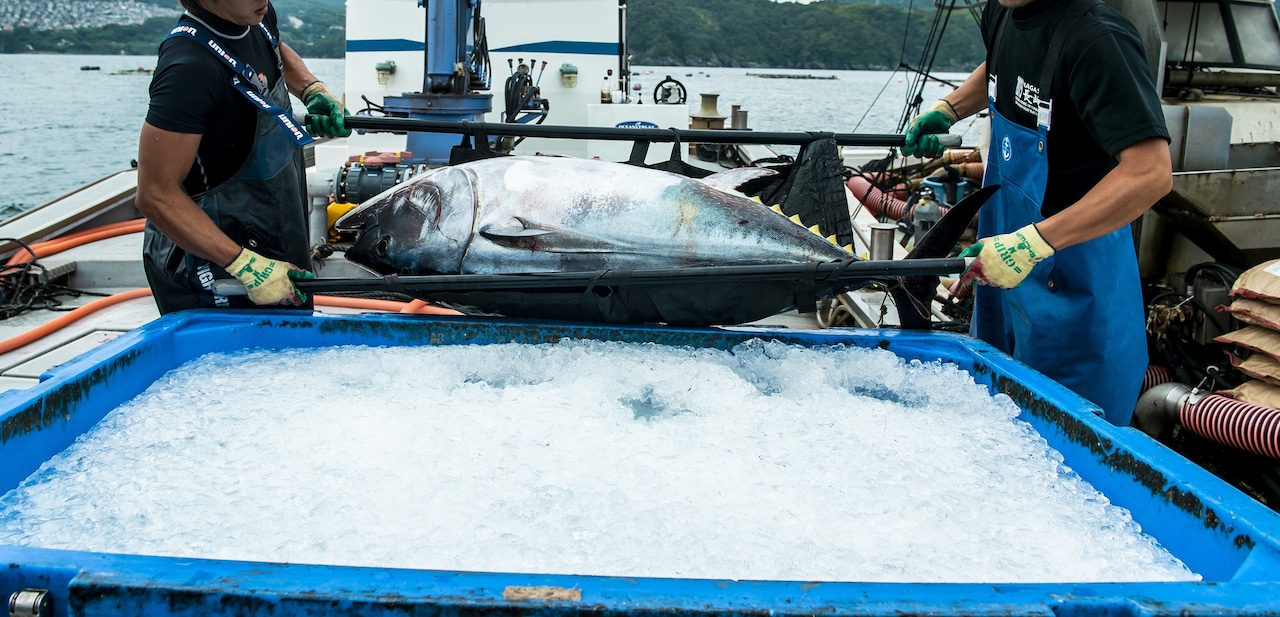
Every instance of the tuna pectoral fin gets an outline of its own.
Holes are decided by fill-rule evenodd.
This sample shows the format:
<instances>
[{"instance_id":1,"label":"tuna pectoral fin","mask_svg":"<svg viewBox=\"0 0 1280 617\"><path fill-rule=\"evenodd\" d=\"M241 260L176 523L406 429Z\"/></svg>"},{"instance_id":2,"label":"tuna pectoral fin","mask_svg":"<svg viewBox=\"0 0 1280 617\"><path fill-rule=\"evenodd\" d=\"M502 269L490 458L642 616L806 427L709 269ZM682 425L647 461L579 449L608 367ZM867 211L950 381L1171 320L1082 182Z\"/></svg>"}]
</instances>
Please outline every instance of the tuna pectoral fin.
<instances>
[{"instance_id":1,"label":"tuna pectoral fin","mask_svg":"<svg viewBox=\"0 0 1280 617\"><path fill-rule=\"evenodd\" d=\"M617 242L610 242L600 238L568 229L539 226L516 216L515 222L503 225L489 225L479 230L480 235L498 245L525 250L535 250L558 253L615 252L621 250Z\"/></svg>"},{"instance_id":2,"label":"tuna pectoral fin","mask_svg":"<svg viewBox=\"0 0 1280 617\"><path fill-rule=\"evenodd\" d=\"M998 185L985 187L963 199L949 210L907 255L905 259L922 259L947 257L980 209L998 189ZM902 329L929 330L932 324L930 310L939 282L938 276L904 277L901 284L892 288L891 293L898 311Z\"/></svg>"},{"instance_id":3,"label":"tuna pectoral fin","mask_svg":"<svg viewBox=\"0 0 1280 617\"><path fill-rule=\"evenodd\" d=\"M342 231L360 231L373 227L377 225L377 211L373 208L360 205L340 216L334 223L335 229Z\"/></svg>"}]
</instances>

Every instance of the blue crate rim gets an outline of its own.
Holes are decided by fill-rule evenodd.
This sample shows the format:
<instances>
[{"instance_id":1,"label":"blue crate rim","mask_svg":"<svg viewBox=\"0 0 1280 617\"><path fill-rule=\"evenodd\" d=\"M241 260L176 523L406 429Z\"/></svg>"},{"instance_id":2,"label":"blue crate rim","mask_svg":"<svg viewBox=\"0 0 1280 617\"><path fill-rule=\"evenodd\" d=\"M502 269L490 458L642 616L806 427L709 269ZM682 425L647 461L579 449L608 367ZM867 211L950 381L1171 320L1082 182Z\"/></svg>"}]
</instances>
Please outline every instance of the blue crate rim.
<instances>
[{"instance_id":1,"label":"blue crate rim","mask_svg":"<svg viewBox=\"0 0 1280 617\"><path fill-rule=\"evenodd\" d=\"M402 606L429 604L473 608L516 607L539 611L636 610L636 603L659 602L652 610L749 614L809 614L818 610L870 614L944 610L964 604L965 612L1054 614L1053 607L1084 605L1124 607L1147 606L1153 614L1178 603L1201 610L1280 615L1280 581L985 584L959 583L871 583L851 581L745 581L420 570L233 561L81 552L0 545L0 560L30 572L18 576L37 585L65 582L73 602L90 603L113 597L118 602L200 597L202 602L265 593L276 601L299 602L314 609L316 602ZM372 322L425 328L474 324L488 328L537 328L552 332L625 331L679 335L691 333L774 338L806 345L872 336L893 343L921 340L922 333L850 329L804 330L751 327L709 329L600 326L542 321L375 314L334 316L286 311L194 311L165 317L119 337L49 372L40 384L22 393L0 396L0 419L6 419L22 402L30 402L104 364L129 355L156 333L194 328L249 328ZM1251 524L1258 544L1280 546L1272 530L1280 528L1280 515L1251 500L1228 503L1221 492L1200 497L1224 516ZM1049 404L1079 408L1076 420L1103 436L1121 431L1090 411L1080 398L1054 382L1036 390ZM1158 469L1181 482L1233 492L1233 488L1199 467L1158 461ZM961 335L928 332L927 338L966 349L977 358L1008 358L990 346ZM578 589L578 600L563 595L511 597L510 588ZM1045 379L1022 365L1000 365L1005 378ZM1280 566L1280 554L1265 550L1257 555Z\"/></svg>"}]
</instances>

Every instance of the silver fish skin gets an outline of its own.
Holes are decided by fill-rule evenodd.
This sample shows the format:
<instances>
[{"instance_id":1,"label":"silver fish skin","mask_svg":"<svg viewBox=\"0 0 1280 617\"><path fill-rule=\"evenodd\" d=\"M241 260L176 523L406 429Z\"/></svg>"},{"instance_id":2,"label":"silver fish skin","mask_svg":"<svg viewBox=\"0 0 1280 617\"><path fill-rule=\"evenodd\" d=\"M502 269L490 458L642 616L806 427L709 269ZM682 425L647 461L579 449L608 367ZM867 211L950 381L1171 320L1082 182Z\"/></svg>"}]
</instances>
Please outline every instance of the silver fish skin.
<instances>
[{"instance_id":1,"label":"silver fish skin","mask_svg":"<svg viewBox=\"0 0 1280 617\"><path fill-rule=\"evenodd\" d=\"M596 160L537 156L495 158L431 170L368 200L336 222L337 229L360 232L346 258L382 274L486 274L595 271L605 269L663 269L698 266L822 262L851 258L847 252L741 193L715 188L725 183L705 182L658 170Z\"/></svg>"}]
</instances>

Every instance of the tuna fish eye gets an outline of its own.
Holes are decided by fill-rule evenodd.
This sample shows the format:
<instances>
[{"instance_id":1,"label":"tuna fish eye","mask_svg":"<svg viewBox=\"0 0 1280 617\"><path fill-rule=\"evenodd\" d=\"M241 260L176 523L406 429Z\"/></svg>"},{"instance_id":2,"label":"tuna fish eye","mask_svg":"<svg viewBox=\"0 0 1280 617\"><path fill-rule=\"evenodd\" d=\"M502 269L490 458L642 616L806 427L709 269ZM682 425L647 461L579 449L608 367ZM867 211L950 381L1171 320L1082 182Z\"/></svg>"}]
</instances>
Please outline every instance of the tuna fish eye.
<instances>
[{"instance_id":1,"label":"tuna fish eye","mask_svg":"<svg viewBox=\"0 0 1280 617\"><path fill-rule=\"evenodd\" d=\"M374 254L380 257L386 257L388 252L390 241L390 236L382 236L378 242L373 248Z\"/></svg>"}]
</instances>

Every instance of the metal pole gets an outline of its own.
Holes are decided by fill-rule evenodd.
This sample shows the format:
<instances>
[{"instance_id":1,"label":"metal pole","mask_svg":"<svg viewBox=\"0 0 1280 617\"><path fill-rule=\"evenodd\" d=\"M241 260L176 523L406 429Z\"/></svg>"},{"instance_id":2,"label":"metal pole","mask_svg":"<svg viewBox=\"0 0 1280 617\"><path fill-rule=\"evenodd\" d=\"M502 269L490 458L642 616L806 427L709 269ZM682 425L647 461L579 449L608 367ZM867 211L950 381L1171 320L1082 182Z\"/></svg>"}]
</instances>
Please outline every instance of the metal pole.
<instances>
[{"instance_id":1,"label":"metal pole","mask_svg":"<svg viewBox=\"0 0 1280 617\"><path fill-rule=\"evenodd\" d=\"M636 270L609 270L586 272L556 272L513 274L442 275L404 276L391 275L381 278L302 279L293 282L300 290L310 293L380 291L395 291L409 293L454 292L564 288L596 286L609 287L613 281L626 281L625 285L699 284L711 280L719 282L749 282L812 279L817 283L833 284L911 276L937 276L961 273L971 260L960 258L872 261L854 260L801 264L779 264L748 266L711 266L676 269ZM237 279L222 279L214 282L214 293L225 296L245 294L244 288Z\"/></svg>"},{"instance_id":2,"label":"metal pole","mask_svg":"<svg viewBox=\"0 0 1280 617\"><path fill-rule=\"evenodd\" d=\"M828 137L834 137L838 145L873 147L902 147L905 137L901 134L774 132L734 130L647 129L639 128L587 127L429 120L393 117L377 117L358 115L345 117L345 128L372 131L442 133L466 135L514 136L623 141L674 142L678 136L681 141L697 143L803 145ZM952 147L961 145L961 138L957 135L939 135L944 146Z\"/></svg>"},{"instance_id":3,"label":"metal pole","mask_svg":"<svg viewBox=\"0 0 1280 617\"><path fill-rule=\"evenodd\" d=\"M629 95L629 65L626 34L627 22L627 0L619 0L619 80L622 91L622 97L619 103L626 102Z\"/></svg>"}]
</instances>

